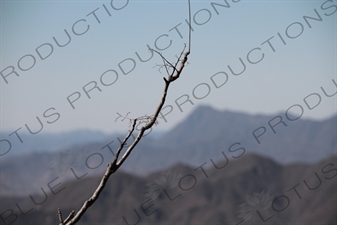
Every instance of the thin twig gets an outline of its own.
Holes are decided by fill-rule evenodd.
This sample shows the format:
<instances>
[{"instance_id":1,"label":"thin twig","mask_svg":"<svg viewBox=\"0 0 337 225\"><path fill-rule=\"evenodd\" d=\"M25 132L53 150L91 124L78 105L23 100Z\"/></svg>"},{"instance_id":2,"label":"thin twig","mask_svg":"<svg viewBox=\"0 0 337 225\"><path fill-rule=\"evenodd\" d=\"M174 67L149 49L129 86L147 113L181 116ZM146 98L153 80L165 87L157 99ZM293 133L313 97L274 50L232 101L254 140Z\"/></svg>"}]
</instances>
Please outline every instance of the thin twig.
<instances>
[{"instance_id":1,"label":"thin twig","mask_svg":"<svg viewBox=\"0 0 337 225\"><path fill-rule=\"evenodd\" d=\"M159 52L153 49L150 49L159 55L162 59L164 63L163 67L164 65L167 71L167 64L174 70L172 71L176 71L176 67L171 64L162 54L162 53ZM168 74L169 76L169 73Z\"/></svg>"},{"instance_id":2,"label":"thin twig","mask_svg":"<svg viewBox=\"0 0 337 225\"><path fill-rule=\"evenodd\" d=\"M58 213L59 221L60 221L59 225L64 225L64 222L62 216L61 210L58 208Z\"/></svg>"},{"instance_id":3,"label":"thin twig","mask_svg":"<svg viewBox=\"0 0 337 225\"><path fill-rule=\"evenodd\" d=\"M69 221L74 217L75 213L75 212L73 209L70 214L68 216L64 221L65 224L69 223L67 222Z\"/></svg>"}]
</instances>

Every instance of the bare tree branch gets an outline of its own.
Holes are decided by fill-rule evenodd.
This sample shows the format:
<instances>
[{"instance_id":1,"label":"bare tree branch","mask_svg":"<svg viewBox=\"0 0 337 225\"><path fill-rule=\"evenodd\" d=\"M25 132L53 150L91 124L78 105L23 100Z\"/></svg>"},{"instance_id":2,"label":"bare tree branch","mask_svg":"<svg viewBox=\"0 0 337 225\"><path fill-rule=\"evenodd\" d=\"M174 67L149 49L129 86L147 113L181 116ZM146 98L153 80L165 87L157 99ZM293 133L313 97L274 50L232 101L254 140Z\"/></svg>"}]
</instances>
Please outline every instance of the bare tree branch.
<instances>
[{"instance_id":1,"label":"bare tree branch","mask_svg":"<svg viewBox=\"0 0 337 225\"><path fill-rule=\"evenodd\" d=\"M163 54L153 49L151 49L149 50L153 51L159 55L162 59L164 64L161 66L164 66L166 70L168 75L170 75L170 73L168 71L167 67L169 67L173 69L173 73L174 71L178 71L176 69L176 66L174 66L162 55Z\"/></svg>"},{"instance_id":2,"label":"bare tree branch","mask_svg":"<svg viewBox=\"0 0 337 225\"><path fill-rule=\"evenodd\" d=\"M165 82L163 93L160 101L153 115L154 116L144 116L133 119L128 117L129 112L125 117L118 113L117 121L119 118L128 119L132 122L132 126L128 133L124 139L121 143L111 163L107 165L107 168L97 188L89 199L85 201L83 205L78 212L72 211L67 218L63 222L62 214L60 209L58 209L58 214L60 222L60 225L71 225L76 224L93 203L97 200L105 186L110 176L119 169L119 168L125 161L135 147L139 142L143 136L144 132L152 127L157 121L160 112L166 100L166 98L170 84L180 77L183 70L188 59L188 55L190 54L191 40L191 26L189 32L188 51L184 53L186 47L186 43L182 51L180 54L175 65L171 64L161 53L152 49L150 49L154 51L160 56L164 63L165 68L168 73L167 78L163 78ZM147 120L147 122L140 130L137 136L127 149L120 159L119 158L122 150L126 144L127 141L134 131L138 120ZM191 13L190 0L188 0L189 14L189 21L191 24ZM168 71L168 67L172 68L173 70L171 74ZM177 67L180 61L180 64L178 68Z\"/></svg>"},{"instance_id":3,"label":"bare tree branch","mask_svg":"<svg viewBox=\"0 0 337 225\"><path fill-rule=\"evenodd\" d=\"M59 221L60 221L59 225L64 225L64 222L62 216L61 210L58 208L58 213Z\"/></svg>"},{"instance_id":4,"label":"bare tree branch","mask_svg":"<svg viewBox=\"0 0 337 225\"><path fill-rule=\"evenodd\" d=\"M74 217L75 213L75 212L76 211L72 210L68 217L64 220L65 225L66 224Z\"/></svg>"}]
</instances>

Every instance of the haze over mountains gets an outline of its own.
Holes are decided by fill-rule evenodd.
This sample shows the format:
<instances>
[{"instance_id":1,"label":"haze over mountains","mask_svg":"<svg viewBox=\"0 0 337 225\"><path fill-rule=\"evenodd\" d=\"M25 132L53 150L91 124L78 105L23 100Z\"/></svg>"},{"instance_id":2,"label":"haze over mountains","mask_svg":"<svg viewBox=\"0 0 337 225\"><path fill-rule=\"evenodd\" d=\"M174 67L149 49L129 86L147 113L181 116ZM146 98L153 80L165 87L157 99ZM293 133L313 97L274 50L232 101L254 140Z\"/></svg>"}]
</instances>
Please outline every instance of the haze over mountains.
<instances>
[{"instance_id":1,"label":"haze over mountains","mask_svg":"<svg viewBox=\"0 0 337 225\"><path fill-rule=\"evenodd\" d=\"M337 201L336 197L337 165L336 157L337 115L323 121L301 120L290 121L285 115L249 115L242 113L226 111L221 112L202 105L189 115L187 119L160 137L152 138L151 133L142 140L118 172L109 183L107 190L103 192L103 196L94 206L79 224L99 224L115 222L119 224L272 224L336 224ZM62 147L57 151L34 151L2 159L0 170L0 205L1 225L13 220L13 224L57 224L56 208L60 206L66 215L73 209L77 210L97 185L98 179L112 158L122 135L106 135L88 131L73 139L68 136L64 140L74 141L68 146ZM48 145L48 140L52 140L50 145L54 146L55 140L49 136L41 146ZM263 213L259 215L256 210Z\"/></svg>"},{"instance_id":2,"label":"haze over mountains","mask_svg":"<svg viewBox=\"0 0 337 225\"><path fill-rule=\"evenodd\" d=\"M336 155L337 120L336 116L323 121L302 120L290 121L283 115L275 115L271 116L259 115L254 116L241 113L227 111L221 112L206 106L201 106L189 115L187 119L159 138L151 139L151 133L144 138L122 166L121 170L137 175L146 175L151 172L171 166L178 162L192 166L199 166L210 160L220 161L227 157L231 160L247 153L256 153L269 157L282 164L294 162L316 162L332 155ZM18 193L25 194L38 191L40 187L46 186L46 182L58 177L65 179L74 179L76 174L86 174L90 175L101 174L112 158L114 152L123 136L119 135L104 136L104 141L87 142L91 139L82 137L92 134L97 141L98 133L88 132L83 132L81 136L85 142L81 144L75 142L71 145L55 151L34 152L27 154L2 159L0 188L2 194L13 194ZM72 140L80 140L79 137Z\"/></svg>"},{"instance_id":3,"label":"haze over mountains","mask_svg":"<svg viewBox=\"0 0 337 225\"><path fill-rule=\"evenodd\" d=\"M4 154L8 150L8 146L1 146L1 154L8 156L14 156L28 154L34 152L51 152L66 148L75 145L84 144L101 141L111 136L99 131L85 130L77 130L73 131L55 134L53 133L40 133L32 135L27 132L26 133L20 132L20 137L23 143L20 143L20 139L15 138L15 134L12 134L11 145L13 146L8 153ZM0 133L1 138L8 138L7 136L14 131L6 132L4 131Z\"/></svg>"}]
</instances>

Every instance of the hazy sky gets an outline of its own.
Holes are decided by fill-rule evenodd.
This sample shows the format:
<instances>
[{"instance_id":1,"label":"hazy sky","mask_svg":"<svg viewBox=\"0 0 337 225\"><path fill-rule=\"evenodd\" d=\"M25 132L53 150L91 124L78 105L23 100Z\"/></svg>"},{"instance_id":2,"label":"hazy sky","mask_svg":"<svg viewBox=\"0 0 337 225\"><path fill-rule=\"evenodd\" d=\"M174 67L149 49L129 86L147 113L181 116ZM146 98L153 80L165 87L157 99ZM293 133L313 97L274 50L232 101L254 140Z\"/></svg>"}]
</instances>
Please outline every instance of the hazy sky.
<instances>
[{"instance_id":1,"label":"hazy sky","mask_svg":"<svg viewBox=\"0 0 337 225\"><path fill-rule=\"evenodd\" d=\"M107 132L124 131L128 129L128 123L114 122L117 112L135 117L152 114L160 98L165 71L158 72L156 65L162 62L156 54L148 62L141 62L136 53L145 61L152 56L146 45L161 51L172 62L176 60L175 55L180 53L187 40L188 27L185 20L188 16L187 1L125 1L5 1L1 1L1 48L0 64L1 106L0 110L1 130L10 133L20 128L19 132L27 132L26 123L33 133L41 129L37 117L43 122L42 132L59 132L85 128ZM173 109L166 117L167 122L160 120L159 130L166 130L177 124L199 105L210 105L219 110L231 110L256 114L278 114L284 116L287 109L296 104L288 112L299 113L303 107L303 118L323 119L336 114L336 96L328 97L322 92L322 86L329 95L335 93L337 88L332 79L337 82L337 5L336 1L226 1L211 1L192 1L192 47L189 63L181 77L170 87L166 105L164 114ZM244 70L239 58L247 66L243 73L234 76ZM309 109L304 100L314 109ZM70 41L65 31L70 35Z\"/></svg>"}]
</instances>

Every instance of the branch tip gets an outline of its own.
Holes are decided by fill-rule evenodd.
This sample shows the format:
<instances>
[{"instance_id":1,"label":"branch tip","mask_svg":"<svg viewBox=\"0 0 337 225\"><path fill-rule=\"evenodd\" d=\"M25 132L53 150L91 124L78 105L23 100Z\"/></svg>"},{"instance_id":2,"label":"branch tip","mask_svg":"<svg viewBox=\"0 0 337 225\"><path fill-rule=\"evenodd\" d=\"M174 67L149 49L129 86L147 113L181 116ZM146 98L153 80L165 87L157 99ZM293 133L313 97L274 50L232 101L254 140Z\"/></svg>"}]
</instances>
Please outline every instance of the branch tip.
<instances>
[{"instance_id":1,"label":"branch tip","mask_svg":"<svg viewBox=\"0 0 337 225\"><path fill-rule=\"evenodd\" d=\"M64 222L62 217L62 213L59 207L57 210L57 212L59 219L60 222L59 225L64 225Z\"/></svg>"}]
</instances>

